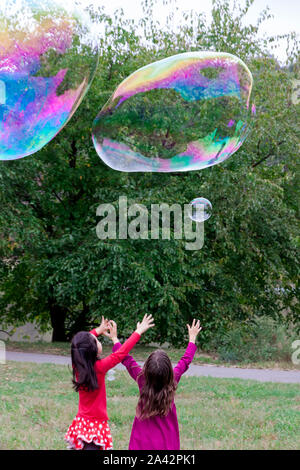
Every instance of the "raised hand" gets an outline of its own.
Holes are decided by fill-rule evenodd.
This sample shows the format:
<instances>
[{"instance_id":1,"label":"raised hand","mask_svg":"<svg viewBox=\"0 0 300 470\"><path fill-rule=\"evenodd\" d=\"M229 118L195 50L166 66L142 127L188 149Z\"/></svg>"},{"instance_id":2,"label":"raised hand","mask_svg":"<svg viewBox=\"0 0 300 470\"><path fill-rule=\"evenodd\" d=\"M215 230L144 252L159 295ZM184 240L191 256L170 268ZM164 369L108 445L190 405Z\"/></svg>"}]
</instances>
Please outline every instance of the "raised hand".
<instances>
[{"instance_id":1,"label":"raised hand","mask_svg":"<svg viewBox=\"0 0 300 470\"><path fill-rule=\"evenodd\" d=\"M111 319L108 323L108 330L103 334L106 336L111 339L114 344L117 342L119 342L117 334L117 323L112 320Z\"/></svg>"},{"instance_id":2,"label":"raised hand","mask_svg":"<svg viewBox=\"0 0 300 470\"><path fill-rule=\"evenodd\" d=\"M152 316L153 315L145 315L142 321L137 323L137 327L136 332L141 335L147 331L150 328L154 327L154 320Z\"/></svg>"},{"instance_id":3,"label":"raised hand","mask_svg":"<svg viewBox=\"0 0 300 470\"><path fill-rule=\"evenodd\" d=\"M201 330L202 328L200 325L200 321L195 319L194 318L192 325L187 325L189 336L189 342L195 343L197 336Z\"/></svg>"},{"instance_id":4,"label":"raised hand","mask_svg":"<svg viewBox=\"0 0 300 470\"><path fill-rule=\"evenodd\" d=\"M102 320L100 326L96 328L96 331L98 335L105 334L109 327L109 323L107 318L106 320L103 315L102 317Z\"/></svg>"}]
</instances>

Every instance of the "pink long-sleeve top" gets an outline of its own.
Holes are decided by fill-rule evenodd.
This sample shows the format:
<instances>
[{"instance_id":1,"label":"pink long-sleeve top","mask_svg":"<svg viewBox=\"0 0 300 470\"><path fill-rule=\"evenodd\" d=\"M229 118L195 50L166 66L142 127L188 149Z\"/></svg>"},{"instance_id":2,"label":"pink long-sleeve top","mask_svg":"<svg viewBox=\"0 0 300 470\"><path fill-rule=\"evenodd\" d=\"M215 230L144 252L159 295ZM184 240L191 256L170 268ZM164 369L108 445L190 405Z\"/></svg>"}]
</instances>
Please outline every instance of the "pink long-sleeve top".
<instances>
[{"instance_id":1,"label":"pink long-sleeve top","mask_svg":"<svg viewBox=\"0 0 300 470\"><path fill-rule=\"evenodd\" d=\"M141 420L135 417L130 438L129 446L129 450L180 450L180 439L176 408L174 401L173 404L167 416L156 416ZM184 354L174 369L174 377L177 383L179 382L181 377L187 370L194 357L197 348L194 343L189 343ZM127 369L132 378L137 382L140 392L144 384L144 379L141 368L133 358L128 354L122 362ZM113 347L113 351L117 351L121 347L121 343L116 343Z\"/></svg>"}]
</instances>

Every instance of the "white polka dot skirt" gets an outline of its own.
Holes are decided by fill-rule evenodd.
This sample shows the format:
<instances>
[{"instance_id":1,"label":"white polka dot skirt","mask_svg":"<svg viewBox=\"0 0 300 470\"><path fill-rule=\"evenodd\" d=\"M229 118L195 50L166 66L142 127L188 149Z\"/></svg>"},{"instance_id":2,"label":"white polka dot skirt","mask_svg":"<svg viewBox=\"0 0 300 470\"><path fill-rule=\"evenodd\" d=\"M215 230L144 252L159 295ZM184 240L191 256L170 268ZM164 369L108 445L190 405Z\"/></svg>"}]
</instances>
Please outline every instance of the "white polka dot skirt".
<instances>
[{"instance_id":1,"label":"white polka dot skirt","mask_svg":"<svg viewBox=\"0 0 300 470\"><path fill-rule=\"evenodd\" d=\"M113 446L111 432L107 421L102 421L91 419L84 418L80 417L76 417L73 421L68 430L65 436L65 439L70 449L74 449L79 450L83 449L85 443L93 443L103 448L103 450L112 450Z\"/></svg>"}]
</instances>

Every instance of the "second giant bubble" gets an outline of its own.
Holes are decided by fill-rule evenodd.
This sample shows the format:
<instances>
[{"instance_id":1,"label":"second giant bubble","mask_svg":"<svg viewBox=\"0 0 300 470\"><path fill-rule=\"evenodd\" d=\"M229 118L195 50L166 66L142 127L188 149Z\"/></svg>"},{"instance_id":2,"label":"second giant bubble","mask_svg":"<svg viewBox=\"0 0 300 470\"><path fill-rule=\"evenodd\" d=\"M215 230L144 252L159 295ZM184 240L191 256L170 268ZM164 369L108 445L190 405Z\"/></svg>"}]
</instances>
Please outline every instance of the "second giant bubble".
<instances>
[{"instance_id":1,"label":"second giant bubble","mask_svg":"<svg viewBox=\"0 0 300 470\"><path fill-rule=\"evenodd\" d=\"M248 134L251 118L255 111L255 107L251 102L252 76L247 66L237 57L231 54L202 51L176 55L150 64L133 73L120 84L94 121L93 132L93 139L96 150L101 159L113 169L126 172L172 172L197 170L221 163L239 149Z\"/></svg>"}]
</instances>

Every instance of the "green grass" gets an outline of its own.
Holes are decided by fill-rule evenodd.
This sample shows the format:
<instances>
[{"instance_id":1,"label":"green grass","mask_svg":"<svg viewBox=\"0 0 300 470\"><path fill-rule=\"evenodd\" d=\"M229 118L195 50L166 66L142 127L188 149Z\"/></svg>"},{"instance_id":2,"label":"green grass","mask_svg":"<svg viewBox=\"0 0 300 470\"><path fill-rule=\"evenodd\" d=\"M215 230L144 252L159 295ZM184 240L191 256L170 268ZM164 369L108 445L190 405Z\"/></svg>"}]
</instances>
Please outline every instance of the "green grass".
<instances>
[{"instance_id":1,"label":"green grass","mask_svg":"<svg viewBox=\"0 0 300 470\"><path fill-rule=\"evenodd\" d=\"M181 449L299 449L300 435L300 386L296 384L265 383L235 379L219 379L208 377L183 377L179 385L176 397L176 403L181 436ZM78 395L72 391L70 370L68 367L48 364L42 365L9 362L5 365L0 365L0 449L65 449L64 434L76 414ZM137 387L127 373L116 371L116 381L107 382L108 410L115 449L127 449L137 398Z\"/></svg>"},{"instance_id":2,"label":"green grass","mask_svg":"<svg viewBox=\"0 0 300 470\"><path fill-rule=\"evenodd\" d=\"M57 343L36 342L32 343L28 342L18 342L6 341L6 350L11 351L28 352L69 356L70 354L70 343L56 342ZM237 367L262 368L293 370L300 370L300 366L295 365L290 361L279 361L273 360L275 361L244 362L233 363ZM201 351L198 351L195 356L193 363L198 365L209 364L229 366L234 365L229 362L221 361L216 353L205 353ZM152 351L157 348L144 345L137 345L134 349L134 356L139 361L144 361ZM181 357L186 349L184 348L176 349L171 347L167 349L167 352L173 362L177 362ZM104 344L103 349L103 356L107 355L111 353L111 345Z\"/></svg>"}]
</instances>

